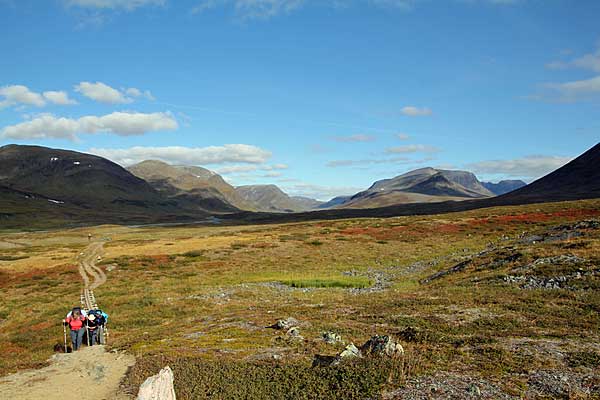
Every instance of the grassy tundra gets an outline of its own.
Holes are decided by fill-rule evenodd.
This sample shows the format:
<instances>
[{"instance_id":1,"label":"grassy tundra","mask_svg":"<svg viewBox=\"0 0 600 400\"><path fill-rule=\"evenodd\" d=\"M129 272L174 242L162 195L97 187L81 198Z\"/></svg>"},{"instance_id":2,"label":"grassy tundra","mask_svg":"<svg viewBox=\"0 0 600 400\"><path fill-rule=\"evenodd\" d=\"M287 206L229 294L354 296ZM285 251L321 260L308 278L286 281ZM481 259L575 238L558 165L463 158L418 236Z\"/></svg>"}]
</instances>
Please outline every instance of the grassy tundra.
<instances>
[{"instance_id":1,"label":"grassy tundra","mask_svg":"<svg viewBox=\"0 0 600 400\"><path fill-rule=\"evenodd\" d=\"M566 396L600 396L600 328L600 225L600 200L583 201L485 209L445 215L328 221L256 226L126 228L115 226L33 233L5 232L0 235L0 375L45 364L55 343L62 342L61 318L68 309L78 303L81 284L75 257L88 245L87 232L96 240L105 240L105 254L99 265L107 272L108 282L94 291L100 306L110 314L110 347L128 350L139 359L123 386L131 389L167 362L174 368L179 398L236 397L243 393L249 398L280 397L319 398L364 398L411 385L414 380L444 372L444 380L468 377L508 395L520 396L531 390L532 374L550 370L581 382ZM372 334L388 334L400 339L406 353L400 360L364 360L329 368L310 368L314 354L334 355L344 348L344 343L327 344L320 338L325 331L337 332L346 343L363 344ZM266 327L287 316L300 320L300 339Z\"/></svg>"}]
</instances>

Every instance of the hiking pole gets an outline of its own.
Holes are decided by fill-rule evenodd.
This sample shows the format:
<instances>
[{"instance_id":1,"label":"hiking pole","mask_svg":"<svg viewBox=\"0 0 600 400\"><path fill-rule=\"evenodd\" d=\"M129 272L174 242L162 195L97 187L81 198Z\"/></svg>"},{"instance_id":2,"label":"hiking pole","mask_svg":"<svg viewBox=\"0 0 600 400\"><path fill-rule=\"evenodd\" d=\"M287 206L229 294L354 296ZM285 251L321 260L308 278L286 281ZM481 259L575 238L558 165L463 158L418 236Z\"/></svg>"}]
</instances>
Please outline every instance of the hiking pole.
<instances>
[{"instance_id":1,"label":"hiking pole","mask_svg":"<svg viewBox=\"0 0 600 400\"><path fill-rule=\"evenodd\" d=\"M64 352L67 353L67 349L66 332L66 327L64 322L64 320L62 324L63 326L64 342Z\"/></svg>"},{"instance_id":2,"label":"hiking pole","mask_svg":"<svg viewBox=\"0 0 600 400\"><path fill-rule=\"evenodd\" d=\"M87 320L86 322L86 332L88 347L90 346L90 341L89 326L87 326Z\"/></svg>"}]
</instances>

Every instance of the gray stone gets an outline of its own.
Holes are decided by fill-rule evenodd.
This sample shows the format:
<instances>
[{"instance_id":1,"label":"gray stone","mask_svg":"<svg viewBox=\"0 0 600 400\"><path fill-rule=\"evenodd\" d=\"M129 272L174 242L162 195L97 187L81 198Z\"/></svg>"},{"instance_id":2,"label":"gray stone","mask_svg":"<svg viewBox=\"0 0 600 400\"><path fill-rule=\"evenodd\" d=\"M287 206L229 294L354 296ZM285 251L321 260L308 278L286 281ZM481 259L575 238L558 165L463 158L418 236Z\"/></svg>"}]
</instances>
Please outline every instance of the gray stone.
<instances>
[{"instance_id":1,"label":"gray stone","mask_svg":"<svg viewBox=\"0 0 600 400\"><path fill-rule=\"evenodd\" d=\"M173 384L174 380L173 373L169 366L167 366L161 370L158 374L150 377L141 385L138 393L137 400L176 400L176 397Z\"/></svg>"}]
</instances>

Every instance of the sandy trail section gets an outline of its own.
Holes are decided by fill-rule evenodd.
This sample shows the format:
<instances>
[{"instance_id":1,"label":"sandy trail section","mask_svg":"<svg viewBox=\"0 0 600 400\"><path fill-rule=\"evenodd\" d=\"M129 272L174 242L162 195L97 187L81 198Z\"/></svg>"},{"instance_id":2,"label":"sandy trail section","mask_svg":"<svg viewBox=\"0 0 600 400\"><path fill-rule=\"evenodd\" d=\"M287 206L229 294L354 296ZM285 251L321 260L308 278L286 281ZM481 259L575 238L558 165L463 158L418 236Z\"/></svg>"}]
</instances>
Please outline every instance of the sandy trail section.
<instances>
[{"instance_id":1,"label":"sandy trail section","mask_svg":"<svg viewBox=\"0 0 600 400\"><path fill-rule=\"evenodd\" d=\"M15 400L64 400L88 398L96 400L110 400L128 398L118 394L119 383L129 367L135 363L135 358L124 353L106 352L104 346L85 347L77 352L65 354L57 354L53 356L51 365L42 369L22 372L0 378L0 398Z\"/></svg>"},{"instance_id":2,"label":"sandy trail section","mask_svg":"<svg viewBox=\"0 0 600 400\"><path fill-rule=\"evenodd\" d=\"M106 282L107 278L104 272L100 268L95 265L97 259L103 252L103 242L94 242L87 247L78 258L79 264L79 271L84 283L84 289L93 290ZM90 278L93 278L93 282L90 282Z\"/></svg>"}]
</instances>

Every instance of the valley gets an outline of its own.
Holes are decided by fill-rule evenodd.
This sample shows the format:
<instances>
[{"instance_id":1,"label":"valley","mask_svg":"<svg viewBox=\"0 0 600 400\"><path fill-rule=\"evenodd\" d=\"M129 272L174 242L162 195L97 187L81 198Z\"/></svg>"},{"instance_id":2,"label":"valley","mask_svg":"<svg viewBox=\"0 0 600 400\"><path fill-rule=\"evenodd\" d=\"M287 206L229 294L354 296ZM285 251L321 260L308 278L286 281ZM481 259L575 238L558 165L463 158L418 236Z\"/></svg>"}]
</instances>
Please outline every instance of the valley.
<instances>
[{"instance_id":1,"label":"valley","mask_svg":"<svg viewBox=\"0 0 600 400\"><path fill-rule=\"evenodd\" d=\"M122 395L133 394L141 382L167 364L173 367L178 398L208 398L211 392L230 399L242 390L251 398L263 398L266 393L280 393L274 398L285 398L286 391L308 398L324 398L328 396L406 398L418 388L452 398L475 398L478 391L483 398L556 397L592 397L600 394L598 341L600 206L598 199L490 208L442 215L352 219L261 225L229 226L126 227L111 225L48 232L4 233L0 236L3 258L0 262L0 370L2 374L43 366L61 336L60 317L79 300L81 281L75 260L88 245L87 233L103 243L105 254L98 266L106 275L107 283L94 289L96 298L110 315L111 348L135 356L137 361L122 383ZM360 346L373 334L393 335L405 347L402 358L391 364L380 358L351 361L338 367L310 367L315 355L337 355L349 342ZM266 327L289 317L298 320L298 334ZM341 342L329 344L322 340L325 331L340 335ZM192 375L198 382L189 386ZM21 328L29 320L29 329Z\"/></svg>"}]
</instances>

